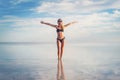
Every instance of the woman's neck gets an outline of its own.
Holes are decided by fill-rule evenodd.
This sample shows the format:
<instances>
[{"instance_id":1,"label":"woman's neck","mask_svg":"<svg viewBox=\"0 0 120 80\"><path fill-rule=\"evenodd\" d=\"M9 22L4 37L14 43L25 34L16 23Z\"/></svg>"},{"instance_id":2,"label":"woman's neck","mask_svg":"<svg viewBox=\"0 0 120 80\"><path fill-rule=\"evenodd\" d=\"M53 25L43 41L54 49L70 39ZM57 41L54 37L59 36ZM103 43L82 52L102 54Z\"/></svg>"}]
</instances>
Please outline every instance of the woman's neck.
<instances>
[{"instance_id":1,"label":"woman's neck","mask_svg":"<svg viewBox=\"0 0 120 80\"><path fill-rule=\"evenodd\" d=\"M61 23L59 26L58 24L58 28L64 29L64 27Z\"/></svg>"}]
</instances>

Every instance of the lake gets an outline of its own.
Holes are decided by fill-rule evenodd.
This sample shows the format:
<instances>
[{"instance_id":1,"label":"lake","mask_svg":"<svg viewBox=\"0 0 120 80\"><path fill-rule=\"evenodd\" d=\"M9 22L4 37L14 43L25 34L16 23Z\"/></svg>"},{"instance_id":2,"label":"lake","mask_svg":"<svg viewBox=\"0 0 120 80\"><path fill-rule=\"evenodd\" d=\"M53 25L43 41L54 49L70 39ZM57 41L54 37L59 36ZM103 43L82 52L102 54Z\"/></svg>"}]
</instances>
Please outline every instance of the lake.
<instances>
[{"instance_id":1,"label":"lake","mask_svg":"<svg viewBox=\"0 0 120 80\"><path fill-rule=\"evenodd\" d=\"M64 54L63 55L63 59L59 61L57 59L57 51L56 44L54 43L45 44L45 43L14 43L8 42L10 43L0 43L0 80L120 80L120 45L118 44L96 44L98 43L92 44L87 44L78 43L74 44L66 43L65 48Z\"/></svg>"}]
</instances>

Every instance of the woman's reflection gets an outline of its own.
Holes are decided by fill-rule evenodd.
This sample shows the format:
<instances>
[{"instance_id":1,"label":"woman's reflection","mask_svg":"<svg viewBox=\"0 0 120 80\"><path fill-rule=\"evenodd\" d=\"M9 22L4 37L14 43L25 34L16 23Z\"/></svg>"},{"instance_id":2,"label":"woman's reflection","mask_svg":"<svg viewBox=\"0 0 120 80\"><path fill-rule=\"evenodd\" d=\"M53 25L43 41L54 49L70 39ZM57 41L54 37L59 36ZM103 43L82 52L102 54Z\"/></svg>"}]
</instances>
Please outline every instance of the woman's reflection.
<instances>
[{"instance_id":1,"label":"woman's reflection","mask_svg":"<svg viewBox=\"0 0 120 80\"><path fill-rule=\"evenodd\" d=\"M57 69L57 80L66 80L64 73L64 68L63 67L62 60L58 60Z\"/></svg>"}]
</instances>

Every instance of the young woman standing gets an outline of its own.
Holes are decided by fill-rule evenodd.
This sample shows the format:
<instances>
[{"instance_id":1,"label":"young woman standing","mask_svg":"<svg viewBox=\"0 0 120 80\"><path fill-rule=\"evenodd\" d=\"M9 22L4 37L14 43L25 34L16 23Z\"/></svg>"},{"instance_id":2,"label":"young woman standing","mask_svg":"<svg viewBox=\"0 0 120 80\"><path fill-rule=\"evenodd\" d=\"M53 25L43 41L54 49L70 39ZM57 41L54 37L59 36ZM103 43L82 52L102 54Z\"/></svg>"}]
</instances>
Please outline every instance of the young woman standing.
<instances>
[{"instance_id":1,"label":"young woman standing","mask_svg":"<svg viewBox=\"0 0 120 80\"><path fill-rule=\"evenodd\" d=\"M58 19L57 22L58 25L55 25L47 22L41 21L41 24L45 24L50 26L54 28L56 28L57 36L57 43L58 55L58 59L61 59L63 54L64 48L64 42L65 38L64 33L64 28L65 28L72 24L76 23L76 21L72 22L69 23L64 25L62 19Z\"/></svg>"}]
</instances>

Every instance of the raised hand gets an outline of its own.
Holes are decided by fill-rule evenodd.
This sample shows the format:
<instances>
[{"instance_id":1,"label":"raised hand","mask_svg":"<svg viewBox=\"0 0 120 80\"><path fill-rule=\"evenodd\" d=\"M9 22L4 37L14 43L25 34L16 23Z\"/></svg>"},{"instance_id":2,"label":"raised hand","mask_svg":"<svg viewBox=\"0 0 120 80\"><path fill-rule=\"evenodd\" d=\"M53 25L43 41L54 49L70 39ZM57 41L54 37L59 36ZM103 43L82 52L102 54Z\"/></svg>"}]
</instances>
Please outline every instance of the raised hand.
<instances>
[{"instance_id":1,"label":"raised hand","mask_svg":"<svg viewBox=\"0 0 120 80\"><path fill-rule=\"evenodd\" d=\"M42 24L44 24L44 21L39 22Z\"/></svg>"}]
</instances>

